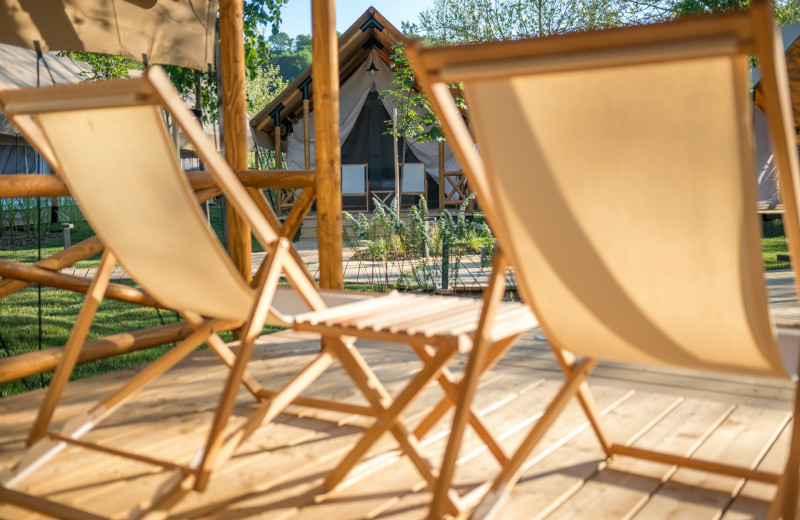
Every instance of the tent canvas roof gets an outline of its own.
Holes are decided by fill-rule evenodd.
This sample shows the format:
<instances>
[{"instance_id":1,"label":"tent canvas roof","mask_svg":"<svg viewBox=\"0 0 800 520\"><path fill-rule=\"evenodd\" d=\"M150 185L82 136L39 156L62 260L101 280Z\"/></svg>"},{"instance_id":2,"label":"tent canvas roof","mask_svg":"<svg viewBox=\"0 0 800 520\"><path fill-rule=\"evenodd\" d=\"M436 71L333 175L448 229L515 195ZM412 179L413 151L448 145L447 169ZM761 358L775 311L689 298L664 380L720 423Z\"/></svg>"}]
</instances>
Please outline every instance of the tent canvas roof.
<instances>
[{"instance_id":1,"label":"tent canvas roof","mask_svg":"<svg viewBox=\"0 0 800 520\"><path fill-rule=\"evenodd\" d=\"M352 130L371 89L375 88L379 91L389 90L392 78L391 63L392 46L398 43L405 43L409 40L375 9L371 6L339 38L340 78L340 137L343 144ZM294 135L285 137L282 145L287 154L288 167L292 169L304 169L304 154L303 87L311 78L311 67L309 67L269 104L254 117L250 122L257 143L266 148L274 148L274 113L279 106L281 122L288 117L294 121ZM439 178L438 144L434 142L418 143L408 141L409 146L418 159L426 164L426 171L435 179ZM447 145L445 151L445 170L450 171L460 170L459 164ZM389 114L395 105L390 98L381 101ZM312 162L314 154L313 121L313 104L310 119L312 126L311 150ZM372 74L366 71L373 61L378 70Z\"/></svg>"}]
</instances>

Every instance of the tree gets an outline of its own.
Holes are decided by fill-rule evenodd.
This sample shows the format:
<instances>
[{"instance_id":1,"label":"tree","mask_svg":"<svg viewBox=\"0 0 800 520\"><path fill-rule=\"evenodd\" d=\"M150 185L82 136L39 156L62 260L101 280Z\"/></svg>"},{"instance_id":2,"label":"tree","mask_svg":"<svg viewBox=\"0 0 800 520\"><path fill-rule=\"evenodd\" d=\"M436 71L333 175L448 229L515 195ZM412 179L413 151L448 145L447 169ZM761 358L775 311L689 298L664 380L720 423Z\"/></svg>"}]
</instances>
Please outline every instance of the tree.
<instances>
[{"instance_id":1,"label":"tree","mask_svg":"<svg viewBox=\"0 0 800 520\"><path fill-rule=\"evenodd\" d=\"M747 7L751 2L748 0L676 0L673 9L676 16L699 13L707 13L719 11L724 11ZM800 0L779 0L774 3L776 24L780 26L800 21Z\"/></svg>"},{"instance_id":2,"label":"tree","mask_svg":"<svg viewBox=\"0 0 800 520\"><path fill-rule=\"evenodd\" d=\"M750 0L497 0L435 0L433 6L421 12L417 23L402 23L405 34L423 37L427 43L436 45L480 41L511 39L530 36L543 36L574 31L662 21L693 13L704 13L746 7ZM800 0L777 0L775 5L776 19L780 26L800 20Z\"/></svg>"},{"instance_id":3,"label":"tree","mask_svg":"<svg viewBox=\"0 0 800 520\"><path fill-rule=\"evenodd\" d=\"M510 39L528 36L542 36L590 28L601 28L625 24L631 15L633 0L435 0L433 7L422 11L419 16L419 24L403 24L404 31L421 35L433 44L441 44Z\"/></svg>"},{"instance_id":4,"label":"tree","mask_svg":"<svg viewBox=\"0 0 800 520\"><path fill-rule=\"evenodd\" d=\"M381 99L389 99L397 105L397 114L396 129L393 120L386 121L388 128L386 133L400 140L398 161L402 167L405 163L408 139L418 142L438 141L445 139L440 123L434 114L426 97L420 91L415 88L415 74L404 52L403 43L392 46L391 64L393 76L390 84L391 88L380 93ZM459 107L464 108L464 100L456 96L456 102ZM396 205L398 213L400 206L399 201Z\"/></svg>"},{"instance_id":5,"label":"tree","mask_svg":"<svg viewBox=\"0 0 800 520\"><path fill-rule=\"evenodd\" d=\"M247 109L252 113L260 111L268 104L282 91L288 86L288 82L283 79L279 74L278 68L272 65L268 65L257 70L248 78L246 83L247 101Z\"/></svg>"},{"instance_id":6,"label":"tree","mask_svg":"<svg viewBox=\"0 0 800 520\"><path fill-rule=\"evenodd\" d=\"M287 33L280 32L269 37L270 50L269 48L270 56L269 60L270 64L276 66L282 79L289 83L292 81L311 65L311 35L299 35L293 40Z\"/></svg>"}]
</instances>

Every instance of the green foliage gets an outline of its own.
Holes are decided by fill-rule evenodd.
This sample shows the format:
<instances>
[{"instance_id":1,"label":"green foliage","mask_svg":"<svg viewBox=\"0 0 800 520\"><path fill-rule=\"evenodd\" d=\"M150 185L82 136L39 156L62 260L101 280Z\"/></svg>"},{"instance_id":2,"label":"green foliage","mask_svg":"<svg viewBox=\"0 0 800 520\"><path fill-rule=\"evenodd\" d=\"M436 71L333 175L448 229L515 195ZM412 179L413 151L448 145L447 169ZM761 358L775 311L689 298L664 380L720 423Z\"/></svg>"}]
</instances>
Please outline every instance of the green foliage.
<instances>
[{"instance_id":1,"label":"green foliage","mask_svg":"<svg viewBox=\"0 0 800 520\"><path fill-rule=\"evenodd\" d=\"M403 25L404 32L425 37L426 43L438 45L469 42L512 39L529 36L543 36L593 28L612 27L639 20L645 12L651 17L658 16L667 10L658 1L642 2L635 0L543 0L531 1L509 0L435 0L431 7L421 12L417 23Z\"/></svg>"},{"instance_id":2,"label":"green foliage","mask_svg":"<svg viewBox=\"0 0 800 520\"><path fill-rule=\"evenodd\" d=\"M786 25L800 21L800 0L785 0L783 1L779 1L775 3L775 12L776 22L778 26Z\"/></svg>"},{"instance_id":3,"label":"green foliage","mask_svg":"<svg viewBox=\"0 0 800 520\"><path fill-rule=\"evenodd\" d=\"M411 267L395 281L389 282L387 273L387 283L408 290L431 290L436 288L436 280L441 279L442 264L446 263L451 272L456 276L463 256L480 253L482 248L491 252L495 239L485 222L473 222L467 218L466 209L471 201L471 197L464 202L455 216L445 210L435 222L430 220L425 197L420 197L420 204L411 208L408 225L396 216L395 201L391 208L374 199L376 209L369 219L363 212L357 218L346 212L342 213L350 225L350 232L346 227L343 231L344 243L353 250L355 259L380 262L411 261ZM441 258L446 248L448 252L448 258Z\"/></svg>"},{"instance_id":4,"label":"green foliage","mask_svg":"<svg viewBox=\"0 0 800 520\"><path fill-rule=\"evenodd\" d=\"M728 11L742 8L749 5L749 0L677 0L673 8L677 16L682 16L687 14L706 13L721 11Z\"/></svg>"},{"instance_id":5,"label":"green foliage","mask_svg":"<svg viewBox=\"0 0 800 520\"><path fill-rule=\"evenodd\" d=\"M377 197L373 199L376 208L369 221L363 213L357 219L347 212L342 213L351 226L352 236L347 229L343 229L343 241L356 252L356 256L360 259L386 261L405 258L408 254L408 247L407 225L397 215L397 199L394 200L391 207L386 206Z\"/></svg>"},{"instance_id":6,"label":"green foliage","mask_svg":"<svg viewBox=\"0 0 800 520\"><path fill-rule=\"evenodd\" d=\"M81 71L79 75L89 81L96 81L129 77L130 71L137 70L143 70L143 64L136 60L126 57L97 53L78 51L63 51L57 54L61 57L67 57L72 60L85 63L89 66L89 70Z\"/></svg>"},{"instance_id":7,"label":"green foliage","mask_svg":"<svg viewBox=\"0 0 800 520\"><path fill-rule=\"evenodd\" d=\"M254 113L261 110L274 99L274 97L285 89L288 83L285 79L281 77L279 69L273 65L268 64L263 67L256 69L246 82L247 104L248 111Z\"/></svg>"},{"instance_id":8,"label":"green foliage","mask_svg":"<svg viewBox=\"0 0 800 520\"><path fill-rule=\"evenodd\" d=\"M782 218L773 218L769 220L765 220L762 225L762 237L767 238L771 238L782 237L785 235Z\"/></svg>"},{"instance_id":9,"label":"green foliage","mask_svg":"<svg viewBox=\"0 0 800 520\"><path fill-rule=\"evenodd\" d=\"M762 238L762 253L764 264L766 269L773 269L788 268L792 266L788 263L777 261L777 254L788 254L788 245L785 236L777 236L779 237Z\"/></svg>"},{"instance_id":10,"label":"green foliage","mask_svg":"<svg viewBox=\"0 0 800 520\"><path fill-rule=\"evenodd\" d=\"M397 137L420 142L424 142L444 139L444 135L439 122L435 116L426 97L415 88L415 74L404 52L403 43L392 46L391 64L393 75L391 83L391 89L381 92L381 99L389 99L397 105L398 112L396 135L393 129L393 120L386 121L388 128L386 133ZM458 103L463 105L463 100L457 99ZM405 161L401 159L401 163Z\"/></svg>"},{"instance_id":11,"label":"green foliage","mask_svg":"<svg viewBox=\"0 0 800 520\"><path fill-rule=\"evenodd\" d=\"M530 1L510 0L435 0L431 7L421 12L416 23L403 23L402 28L407 35L422 37L428 45L437 45L481 41L502 40L533 36L543 36L592 29L656 22L692 13L702 13L739 8L749 5L749 0L543 0ZM776 21L780 26L800 20L800 0L777 0L775 4Z\"/></svg>"},{"instance_id":12,"label":"green foliage","mask_svg":"<svg viewBox=\"0 0 800 520\"><path fill-rule=\"evenodd\" d=\"M293 41L286 33L282 33L273 34L269 39L271 56L269 60L270 64L278 68L280 76L287 84L294 80L305 70L311 65L311 35L298 35Z\"/></svg>"}]
</instances>

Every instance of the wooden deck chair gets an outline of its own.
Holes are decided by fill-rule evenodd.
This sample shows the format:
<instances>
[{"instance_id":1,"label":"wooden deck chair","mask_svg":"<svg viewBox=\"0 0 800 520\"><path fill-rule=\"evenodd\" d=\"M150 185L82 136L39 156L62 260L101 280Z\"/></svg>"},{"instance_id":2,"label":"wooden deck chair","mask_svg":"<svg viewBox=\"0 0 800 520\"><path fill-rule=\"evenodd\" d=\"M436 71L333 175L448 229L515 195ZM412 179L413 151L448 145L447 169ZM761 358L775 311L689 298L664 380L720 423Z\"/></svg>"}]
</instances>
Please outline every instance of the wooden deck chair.
<instances>
[{"instance_id":1,"label":"wooden deck chair","mask_svg":"<svg viewBox=\"0 0 800 520\"><path fill-rule=\"evenodd\" d=\"M367 174L368 168L368 164L342 164L342 181L342 197L356 197L364 199L364 205L358 204L357 209L363 207L366 212L369 208L369 187Z\"/></svg>"},{"instance_id":2,"label":"wooden deck chair","mask_svg":"<svg viewBox=\"0 0 800 520\"><path fill-rule=\"evenodd\" d=\"M72 444L160 466L171 473L166 483L144 509L166 509L191 488L203 490L212 469L222 463L261 424L272 419L332 362L335 356L326 348L279 392L263 389L245 369L265 323L289 325L292 314L364 298L341 293L321 294L288 238L296 231L290 224L279 231L278 221L259 189L248 191L216 152L160 67L152 67L141 79L0 92L0 107L53 166L77 200L88 222L106 247L101 262L30 433L30 448L16 466L0 473L0 499L62 518L87 518L86 513L41 497L28 497L20 490L26 476ZM164 307L176 310L196 330L192 335L89 410L70 419L57 432L49 429L50 420L72 371L115 262L119 262L136 281ZM176 364L204 342L231 368L205 444L188 464L159 460L118 447L94 445L80 438L137 391ZM223 193L252 228L254 234L268 254L251 287L239 273L204 220L195 195L180 167L164 123L163 106L185 133ZM241 424L227 426L242 383L261 402L252 416ZM217 332L243 325L242 341L235 353L218 337ZM293 288L278 288L279 277L285 276ZM313 188L304 191L306 209L313 197Z\"/></svg>"},{"instance_id":3,"label":"wooden deck chair","mask_svg":"<svg viewBox=\"0 0 800 520\"><path fill-rule=\"evenodd\" d=\"M407 163L402 166L401 201L403 196L417 196L412 200L411 205L415 205L419 203L418 196L423 196L427 198L425 165L422 163Z\"/></svg>"},{"instance_id":4,"label":"wooden deck chair","mask_svg":"<svg viewBox=\"0 0 800 520\"><path fill-rule=\"evenodd\" d=\"M754 182L749 55L757 55L763 73L762 86L778 168L789 246L800 244L797 204L799 175L786 65L768 1L755 0L749 10L653 25L526 40L424 49L419 44L406 50L501 244L511 259L522 295L540 321L566 377L565 384L484 495L472 518L489 518L519 477L526 459L571 397L577 396L606 454L633 457L779 484L769 516L796 517L800 432L795 423L787 466L781 475L646 450L613 442L602 427L585 380L599 360L672 366L707 371L780 378L797 371L798 334L773 328L767 306ZM456 455L483 352L473 349L431 515L441 518ZM453 102L447 84L462 81L476 140L471 136Z\"/></svg>"}]
</instances>

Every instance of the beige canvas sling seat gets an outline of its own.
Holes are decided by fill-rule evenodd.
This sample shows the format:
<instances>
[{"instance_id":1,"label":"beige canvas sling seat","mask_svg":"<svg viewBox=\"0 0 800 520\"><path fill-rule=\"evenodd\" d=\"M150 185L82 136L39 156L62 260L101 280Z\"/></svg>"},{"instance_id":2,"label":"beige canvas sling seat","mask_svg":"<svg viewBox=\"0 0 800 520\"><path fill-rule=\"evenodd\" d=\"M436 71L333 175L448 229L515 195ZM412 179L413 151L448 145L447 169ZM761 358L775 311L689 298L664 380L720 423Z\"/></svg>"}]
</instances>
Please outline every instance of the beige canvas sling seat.
<instances>
[{"instance_id":1,"label":"beige canvas sling seat","mask_svg":"<svg viewBox=\"0 0 800 520\"><path fill-rule=\"evenodd\" d=\"M260 425L274 417L292 401L337 409L336 403L297 397L338 356L350 356L353 349L335 354L326 347L280 391L264 389L246 370L255 342L266 323L288 325L293 314L359 300L365 296L334 292L321 293L289 241L292 229L278 229L277 219L259 190L246 189L214 149L162 70L150 68L141 79L0 92L0 107L24 133L27 140L45 156L69 188L90 225L106 249L29 436L30 448L15 467L4 470L0 476L0 500L20 504L60 518L87 518L85 513L42 497L25 496L25 477L72 444L160 466L171 475L147 507L165 510L192 487L202 491L213 468L221 464ZM58 431L50 431L49 424L108 283L110 271L117 261L162 306L179 312L196 332L90 409L69 420ZM125 452L125 446L95 445L81 437L141 388L185 357L205 342L230 368L205 444L191 461L165 461L140 453ZM268 254L251 286L243 279L206 224L197 200L180 168L164 121L163 106L189 139L232 206L243 216ZM228 423L242 384L261 402L251 417L232 425ZM217 335L218 331L244 325L240 344L234 353ZM305 210L313 199L313 189L304 190ZM282 275L289 281L291 288L277 288ZM299 204L292 211L304 211Z\"/></svg>"},{"instance_id":2,"label":"beige canvas sling seat","mask_svg":"<svg viewBox=\"0 0 800 520\"><path fill-rule=\"evenodd\" d=\"M331 490L341 483L385 433L391 433L432 490L436 488L439 468L427 460L419 443L455 405L461 384L448 369L448 365L458 353L466 353L479 346L487 353L477 371L481 373L491 368L524 332L538 325L529 307L519 302L503 302L507 264L502 251L498 250L495 254L489 282L482 299L462 297L392 293L369 300L297 315L294 320L294 330L320 333L325 340L341 349L349 348L355 339L372 340L408 344L424 365L404 388L391 397L379 381L364 371L364 362L343 361L343 365L372 406L377 419L336 467L325 477L324 488ZM438 382L445 395L418 424L412 432L406 428L402 415L432 381ZM476 411L470 407L466 412L466 421L500 464L506 464L509 457ZM448 492L443 508L455 515L463 506L457 494Z\"/></svg>"},{"instance_id":3,"label":"beige canvas sling seat","mask_svg":"<svg viewBox=\"0 0 800 520\"><path fill-rule=\"evenodd\" d=\"M520 475L527 458L571 397L577 396L606 454L632 456L779 484L770 515L793 519L796 513L800 430L794 427L787 466L780 475L645 450L613 442L601 424L585 379L600 360L681 367L705 371L782 378L795 369L796 361L783 362L768 311L756 207L748 55L756 55L764 73L762 86L780 180L789 245L799 244L797 203L798 164L784 58L769 3L756 0L748 11L683 20L661 24L527 40L425 49L418 45L406 51L481 202L489 222L510 259L523 298L537 315L566 377L565 384L494 481L480 489L487 492L472 518L491 517ZM453 468L484 352L473 348L430 518L443 516ZM453 103L447 84L462 81L474 140ZM788 350L796 358L796 336Z\"/></svg>"}]
</instances>

